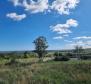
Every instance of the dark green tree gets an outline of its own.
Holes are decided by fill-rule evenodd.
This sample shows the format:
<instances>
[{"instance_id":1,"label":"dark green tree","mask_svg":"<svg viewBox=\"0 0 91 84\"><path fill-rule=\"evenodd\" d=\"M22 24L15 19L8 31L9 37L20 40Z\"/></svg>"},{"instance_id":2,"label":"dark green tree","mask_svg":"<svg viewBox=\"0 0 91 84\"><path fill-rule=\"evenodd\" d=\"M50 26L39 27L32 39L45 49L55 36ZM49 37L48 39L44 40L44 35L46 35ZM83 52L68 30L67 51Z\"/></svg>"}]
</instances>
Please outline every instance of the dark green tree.
<instances>
[{"instance_id":1,"label":"dark green tree","mask_svg":"<svg viewBox=\"0 0 91 84\"><path fill-rule=\"evenodd\" d=\"M47 53L46 49L48 48L48 44L46 38L42 36L39 36L39 37L35 39L33 43L35 44L35 48L34 52L37 53L39 58L43 58L41 57L45 56L46 52Z\"/></svg>"},{"instance_id":2,"label":"dark green tree","mask_svg":"<svg viewBox=\"0 0 91 84\"><path fill-rule=\"evenodd\" d=\"M28 56L28 52L26 50L24 53L24 58L27 58Z\"/></svg>"}]
</instances>

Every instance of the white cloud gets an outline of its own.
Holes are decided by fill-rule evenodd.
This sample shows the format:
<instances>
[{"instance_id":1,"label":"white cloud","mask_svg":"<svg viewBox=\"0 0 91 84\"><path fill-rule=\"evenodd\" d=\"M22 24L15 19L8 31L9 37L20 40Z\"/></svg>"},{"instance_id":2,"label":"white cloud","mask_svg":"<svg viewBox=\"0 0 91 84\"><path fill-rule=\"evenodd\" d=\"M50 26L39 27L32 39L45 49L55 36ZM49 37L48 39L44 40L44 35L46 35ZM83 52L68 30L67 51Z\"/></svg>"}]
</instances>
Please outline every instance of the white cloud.
<instances>
[{"instance_id":1,"label":"white cloud","mask_svg":"<svg viewBox=\"0 0 91 84\"><path fill-rule=\"evenodd\" d=\"M62 39L65 37L68 37L70 35L66 34L62 34L62 35L54 37L52 38L55 39L59 39L57 40Z\"/></svg>"},{"instance_id":2,"label":"white cloud","mask_svg":"<svg viewBox=\"0 0 91 84\"><path fill-rule=\"evenodd\" d=\"M57 33L63 36L67 35L67 37L69 33L72 33L72 31L68 28L73 27L77 27L78 26L78 22L77 21L73 19L68 19L70 20L67 20L65 24L58 24L54 26L50 26L50 27L53 32L57 32ZM62 35L62 34L63 34L64 35Z\"/></svg>"},{"instance_id":3,"label":"white cloud","mask_svg":"<svg viewBox=\"0 0 91 84\"><path fill-rule=\"evenodd\" d=\"M14 5L15 6L20 6L22 4L18 1L20 0L8 0L11 1Z\"/></svg>"},{"instance_id":4,"label":"white cloud","mask_svg":"<svg viewBox=\"0 0 91 84\"><path fill-rule=\"evenodd\" d=\"M85 42L86 45L91 46L91 40L89 40Z\"/></svg>"},{"instance_id":5,"label":"white cloud","mask_svg":"<svg viewBox=\"0 0 91 84\"><path fill-rule=\"evenodd\" d=\"M72 41L70 41L66 40L68 41L64 40L69 43L65 44L64 48L65 46L65 49L74 49L76 45L77 46L78 44L78 46L82 46L84 49L86 47L85 43L82 41L76 41L78 42ZM69 46L70 46L70 47L69 48Z\"/></svg>"},{"instance_id":6,"label":"white cloud","mask_svg":"<svg viewBox=\"0 0 91 84\"><path fill-rule=\"evenodd\" d=\"M55 10L60 14L65 14L69 15L70 13L70 9L74 9L77 5L79 2L79 0L57 0L53 1L51 8L51 9Z\"/></svg>"},{"instance_id":7,"label":"white cloud","mask_svg":"<svg viewBox=\"0 0 91 84\"><path fill-rule=\"evenodd\" d=\"M70 26L68 27L77 27L78 26L78 22L77 21L73 19L68 19L70 20L67 20L66 24Z\"/></svg>"},{"instance_id":8,"label":"white cloud","mask_svg":"<svg viewBox=\"0 0 91 84\"><path fill-rule=\"evenodd\" d=\"M25 17L26 19L26 14L19 15L15 13L8 13L6 16L9 18L13 19L15 21L20 21L24 19Z\"/></svg>"},{"instance_id":9,"label":"white cloud","mask_svg":"<svg viewBox=\"0 0 91 84\"><path fill-rule=\"evenodd\" d=\"M59 34L63 34L70 33L72 32L68 29L69 27L69 25L65 24L58 24L54 26L51 26L51 28L53 32L57 32Z\"/></svg>"},{"instance_id":10,"label":"white cloud","mask_svg":"<svg viewBox=\"0 0 91 84\"><path fill-rule=\"evenodd\" d=\"M68 40L64 40L65 42L72 43L73 41Z\"/></svg>"},{"instance_id":11,"label":"white cloud","mask_svg":"<svg viewBox=\"0 0 91 84\"><path fill-rule=\"evenodd\" d=\"M76 9L75 8L79 2L81 0L54 0L51 4L50 6L49 1L50 0L36 0L38 1L30 0L8 0L12 2L13 2L14 6L19 6L23 7L26 11L28 11L32 13L44 12L45 10L49 11L52 10L50 11L55 10L60 14L68 14L66 15L70 14L70 10L72 9Z\"/></svg>"},{"instance_id":12,"label":"white cloud","mask_svg":"<svg viewBox=\"0 0 91 84\"><path fill-rule=\"evenodd\" d=\"M53 37L53 39L63 39L63 37L61 36L56 36L58 37Z\"/></svg>"},{"instance_id":13,"label":"white cloud","mask_svg":"<svg viewBox=\"0 0 91 84\"><path fill-rule=\"evenodd\" d=\"M24 0L23 5L25 8L25 10L30 11L32 13L44 12L44 11L48 9L48 0L39 0L36 2L32 0L31 1L29 5L26 0Z\"/></svg>"},{"instance_id":14,"label":"white cloud","mask_svg":"<svg viewBox=\"0 0 91 84\"><path fill-rule=\"evenodd\" d=\"M21 0L23 1L17 0L10 0L13 2L14 6L20 6L24 8L25 10L30 12L31 13L36 13L43 12L48 9L49 4L48 6L48 0L36 0L38 1L30 0L29 2L26 0Z\"/></svg>"},{"instance_id":15,"label":"white cloud","mask_svg":"<svg viewBox=\"0 0 91 84\"><path fill-rule=\"evenodd\" d=\"M78 46L76 45L81 46L84 48L91 48L91 40L89 41L84 41L86 42L82 41L78 41L76 44L75 42L68 44L66 44L66 47L69 46L72 48L75 48L75 46Z\"/></svg>"},{"instance_id":16,"label":"white cloud","mask_svg":"<svg viewBox=\"0 0 91 84\"><path fill-rule=\"evenodd\" d=\"M70 47L71 48L75 48L76 45L81 46L84 48L91 48L91 37L90 36L86 37L88 36L84 36L80 37L73 38L74 40L70 43L68 40L69 43L65 45L65 47L66 49L69 45ZM66 39L65 41L67 42Z\"/></svg>"},{"instance_id":17,"label":"white cloud","mask_svg":"<svg viewBox=\"0 0 91 84\"><path fill-rule=\"evenodd\" d=\"M91 36L83 36L79 37L72 38L74 39L77 40L84 39L82 40L91 39Z\"/></svg>"}]
</instances>

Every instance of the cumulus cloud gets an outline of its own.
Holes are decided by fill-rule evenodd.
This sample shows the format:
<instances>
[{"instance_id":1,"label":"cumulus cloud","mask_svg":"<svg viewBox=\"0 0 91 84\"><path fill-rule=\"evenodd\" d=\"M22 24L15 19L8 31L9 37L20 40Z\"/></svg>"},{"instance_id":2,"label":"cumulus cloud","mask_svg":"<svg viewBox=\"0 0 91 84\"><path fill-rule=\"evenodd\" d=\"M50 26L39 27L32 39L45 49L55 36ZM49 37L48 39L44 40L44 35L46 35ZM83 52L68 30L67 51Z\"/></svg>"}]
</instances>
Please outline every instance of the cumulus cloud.
<instances>
[{"instance_id":1,"label":"cumulus cloud","mask_svg":"<svg viewBox=\"0 0 91 84\"><path fill-rule=\"evenodd\" d=\"M15 6L19 6L23 7L26 11L28 11L32 13L44 12L46 10L51 11L49 10L53 11L51 10L55 10L60 14L64 14L69 15L70 14L70 10L72 9L76 9L75 8L79 2L79 0L54 0L51 4L50 6L49 1L50 0L36 0L38 1L30 0L8 0L11 1L14 5Z\"/></svg>"},{"instance_id":2,"label":"cumulus cloud","mask_svg":"<svg viewBox=\"0 0 91 84\"><path fill-rule=\"evenodd\" d=\"M36 2L32 0L31 1L29 5L26 0L24 0L23 5L25 8L25 10L30 11L32 13L44 12L44 11L48 9L48 0L39 0Z\"/></svg>"},{"instance_id":3,"label":"cumulus cloud","mask_svg":"<svg viewBox=\"0 0 91 84\"><path fill-rule=\"evenodd\" d=\"M48 9L49 4L48 6L48 0L36 0L38 1L30 0L29 2L26 0L21 0L23 1L17 0L10 0L13 2L14 6L20 6L24 8L25 10L30 12L31 13L36 13L43 12Z\"/></svg>"},{"instance_id":4,"label":"cumulus cloud","mask_svg":"<svg viewBox=\"0 0 91 84\"><path fill-rule=\"evenodd\" d=\"M70 20L67 20L65 24L58 24L54 26L50 26L51 30L54 32L56 32L61 35L63 34L63 36L67 35L67 37L69 33L72 33L72 31L68 28L73 27L77 27L78 26L78 22L77 21L73 19L68 19Z\"/></svg>"},{"instance_id":5,"label":"cumulus cloud","mask_svg":"<svg viewBox=\"0 0 91 84\"><path fill-rule=\"evenodd\" d=\"M71 33L71 31L67 28L69 28L68 25L64 24L58 24L54 26L51 26L51 28L53 32L57 32L58 34L62 34Z\"/></svg>"},{"instance_id":6,"label":"cumulus cloud","mask_svg":"<svg viewBox=\"0 0 91 84\"><path fill-rule=\"evenodd\" d=\"M15 13L8 13L6 16L9 18L13 19L15 21L20 21L24 19L25 17L26 19L26 14L23 14L19 15Z\"/></svg>"},{"instance_id":7,"label":"cumulus cloud","mask_svg":"<svg viewBox=\"0 0 91 84\"><path fill-rule=\"evenodd\" d=\"M79 2L79 0L55 0L52 4L51 9L55 10L60 14L65 14L69 15L70 14L70 10L75 8Z\"/></svg>"},{"instance_id":8,"label":"cumulus cloud","mask_svg":"<svg viewBox=\"0 0 91 84\"><path fill-rule=\"evenodd\" d=\"M25 11L28 11L33 14L34 13L40 13L41 11L41 13L45 11L51 11L52 12L54 10L58 12L58 13L62 15L62 14L66 14L69 15L70 14L70 10L72 9L76 9L75 8L78 4L80 0L53 0L49 5L49 0L35 0L37 1L33 0L8 0L11 1L14 5L15 6L19 6L23 7ZM73 32L70 30L70 27L77 27L78 26L78 22L77 21L73 19L68 19L70 20L67 20L65 24L58 24L54 26L51 26L51 30L54 32L56 32L61 35L58 36L53 38L56 39L61 39L70 35L68 34ZM14 13L12 14L7 14L7 18L8 16L10 18L18 21L23 19L27 16L25 14L21 15L18 15Z\"/></svg>"},{"instance_id":9,"label":"cumulus cloud","mask_svg":"<svg viewBox=\"0 0 91 84\"><path fill-rule=\"evenodd\" d=\"M78 22L77 21L73 19L68 19L70 20L67 20L66 24L70 27L77 27L78 26Z\"/></svg>"}]
</instances>

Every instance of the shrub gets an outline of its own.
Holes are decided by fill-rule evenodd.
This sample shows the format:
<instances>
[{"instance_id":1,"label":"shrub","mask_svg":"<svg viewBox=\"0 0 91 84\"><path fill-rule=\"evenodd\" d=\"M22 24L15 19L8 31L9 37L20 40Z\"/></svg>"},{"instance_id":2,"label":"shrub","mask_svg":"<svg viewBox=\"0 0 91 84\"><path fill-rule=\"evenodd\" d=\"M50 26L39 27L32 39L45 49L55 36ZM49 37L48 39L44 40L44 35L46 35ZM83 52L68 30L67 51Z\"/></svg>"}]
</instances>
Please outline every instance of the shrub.
<instances>
[{"instance_id":1,"label":"shrub","mask_svg":"<svg viewBox=\"0 0 91 84\"><path fill-rule=\"evenodd\" d=\"M32 52L33 53L29 53L28 56L29 58L36 57L37 57L37 54Z\"/></svg>"},{"instance_id":2,"label":"shrub","mask_svg":"<svg viewBox=\"0 0 91 84\"><path fill-rule=\"evenodd\" d=\"M4 58L4 54L0 53L0 59Z\"/></svg>"},{"instance_id":3,"label":"shrub","mask_svg":"<svg viewBox=\"0 0 91 84\"><path fill-rule=\"evenodd\" d=\"M55 52L54 55L55 56L62 56L63 54L59 52Z\"/></svg>"},{"instance_id":4,"label":"shrub","mask_svg":"<svg viewBox=\"0 0 91 84\"><path fill-rule=\"evenodd\" d=\"M19 63L16 61L17 60L12 58L10 61L11 62L9 62L4 65L15 65Z\"/></svg>"},{"instance_id":5,"label":"shrub","mask_svg":"<svg viewBox=\"0 0 91 84\"><path fill-rule=\"evenodd\" d=\"M73 54L71 53L66 53L66 56L71 57L73 57Z\"/></svg>"},{"instance_id":6,"label":"shrub","mask_svg":"<svg viewBox=\"0 0 91 84\"><path fill-rule=\"evenodd\" d=\"M26 50L24 53L24 57L23 55L24 58L28 58L28 52Z\"/></svg>"},{"instance_id":7,"label":"shrub","mask_svg":"<svg viewBox=\"0 0 91 84\"><path fill-rule=\"evenodd\" d=\"M80 59L85 60L91 59L91 56L80 56Z\"/></svg>"},{"instance_id":8,"label":"shrub","mask_svg":"<svg viewBox=\"0 0 91 84\"><path fill-rule=\"evenodd\" d=\"M54 55L51 53L49 53L44 56L46 57L52 57Z\"/></svg>"},{"instance_id":9,"label":"shrub","mask_svg":"<svg viewBox=\"0 0 91 84\"><path fill-rule=\"evenodd\" d=\"M54 60L57 61L66 61L70 60L69 57L65 56L57 56L57 58L56 56Z\"/></svg>"}]
</instances>

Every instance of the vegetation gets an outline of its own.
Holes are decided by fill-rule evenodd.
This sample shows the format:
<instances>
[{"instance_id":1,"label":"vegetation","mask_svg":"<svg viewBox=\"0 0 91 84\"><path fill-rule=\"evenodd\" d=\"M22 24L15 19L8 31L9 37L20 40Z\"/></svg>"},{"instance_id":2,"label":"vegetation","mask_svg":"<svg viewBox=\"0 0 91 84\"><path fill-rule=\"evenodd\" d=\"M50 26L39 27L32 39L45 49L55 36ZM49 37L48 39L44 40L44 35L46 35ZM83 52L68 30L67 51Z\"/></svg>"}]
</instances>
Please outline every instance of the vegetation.
<instances>
[{"instance_id":1,"label":"vegetation","mask_svg":"<svg viewBox=\"0 0 91 84\"><path fill-rule=\"evenodd\" d=\"M46 50L48 47L47 42L45 37L41 36L39 37L36 39L35 39L33 43L35 44L35 51L38 55L39 58L43 58L41 57L45 56L46 52Z\"/></svg>"},{"instance_id":2,"label":"vegetation","mask_svg":"<svg viewBox=\"0 0 91 84\"><path fill-rule=\"evenodd\" d=\"M69 57L65 56L57 56L57 58L56 56L54 60L57 61L66 61L70 60Z\"/></svg>"},{"instance_id":3,"label":"vegetation","mask_svg":"<svg viewBox=\"0 0 91 84\"><path fill-rule=\"evenodd\" d=\"M77 53L82 53L84 50L82 46L77 46L79 45L75 46L75 48L74 52Z\"/></svg>"},{"instance_id":4,"label":"vegetation","mask_svg":"<svg viewBox=\"0 0 91 84\"><path fill-rule=\"evenodd\" d=\"M77 46L79 45L75 46L74 54L75 52L76 54L76 56L79 60L80 58L80 53L83 53L84 50L83 50L82 46Z\"/></svg>"},{"instance_id":5,"label":"vegetation","mask_svg":"<svg viewBox=\"0 0 91 84\"><path fill-rule=\"evenodd\" d=\"M0 84L91 84L91 61L71 61L63 62L59 62L49 61L51 62L41 63L35 63L30 66L31 65L27 65L13 66L7 65L7 66L5 65L1 66L0 64Z\"/></svg>"},{"instance_id":6,"label":"vegetation","mask_svg":"<svg viewBox=\"0 0 91 84\"><path fill-rule=\"evenodd\" d=\"M17 52L12 52L4 53L0 53L0 84L91 84L91 53L88 49L86 53L86 48L85 51L82 47L78 46L75 47L75 50L63 51L52 51L54 52L49 51L47 54L47 51L48 45L45 37L41 36L36 39L35 39L33 43L35 44L35 50L33 52L27 51L21 52L23 53ZM38 57L41 59L43 60L40 63ZM44 59L41 58L45 57L44 58ZM77 60L75 60L73 59L77 59ZM78 60L78 59L82 59L80 60Z\"/></svg>"},{"instance_id":7,"label":"vegetation","mask_svg":"<svg viewBox=\"0 0 91 84\"><path fill-rule=\"evenodd\" d=\"M56 52L55 51L54 56L61 56L64 55L60 52Z\"/></svg>"}]
</instances>

